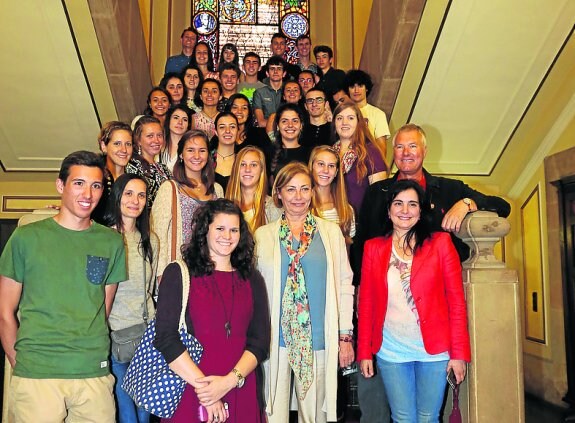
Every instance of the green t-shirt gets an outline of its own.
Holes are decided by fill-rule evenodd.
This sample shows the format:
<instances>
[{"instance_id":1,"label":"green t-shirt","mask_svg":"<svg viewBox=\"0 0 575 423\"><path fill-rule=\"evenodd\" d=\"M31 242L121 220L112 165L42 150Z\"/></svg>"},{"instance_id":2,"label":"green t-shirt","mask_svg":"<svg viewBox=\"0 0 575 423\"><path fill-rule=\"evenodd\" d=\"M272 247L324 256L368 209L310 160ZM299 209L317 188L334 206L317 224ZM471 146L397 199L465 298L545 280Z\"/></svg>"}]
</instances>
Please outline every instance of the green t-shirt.
<instances>
[{"instance_id":1,"label":"green t-shirt","mask_svg":"<svg viewBox=\"0 0 575 423\"><path fill-rule=\"evenodd\" d=\"M0 258L0 274L22 283L22 292L19 306L20 320L16 343L16 364L13 375L30 378L60 378L65 379L98 377L108 375L109 336L105 318L105 285L118 283L127 279L124 245L120 234L95 222L84 231L69 230L59 225L54 219L50 218L18 228L10 238Z\"/></svg>"}]
</instances>

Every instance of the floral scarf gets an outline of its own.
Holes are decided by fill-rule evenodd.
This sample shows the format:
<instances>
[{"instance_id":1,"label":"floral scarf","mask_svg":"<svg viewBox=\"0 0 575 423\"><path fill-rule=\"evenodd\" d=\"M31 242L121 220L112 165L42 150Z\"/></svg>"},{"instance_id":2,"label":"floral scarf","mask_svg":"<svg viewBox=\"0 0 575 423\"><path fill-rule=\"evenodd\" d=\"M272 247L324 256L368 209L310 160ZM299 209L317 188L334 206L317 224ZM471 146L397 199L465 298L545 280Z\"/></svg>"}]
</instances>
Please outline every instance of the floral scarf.
<instances>
[{"instance_id":1,"label":"floral scarf","mask_svg":"<svg viewBox=\"0 0 575 423\"><path fill-rule=\"evenodd\" d=\"M317 228L316 220L311 213L307 215L300 238L299 248L295 251L292 246L293 237L284 214L281 218L280 227L280 241L282 246L286 251L289 257L289 263L286 284L282 299L281 327L288 352L288 361L295 374L302 386L302 391L299 396L303 400L313 380L313 356L310 311L306 284L301 260L307 252Z\"/></svg>"},{"instance_id":2,"label":"floral scarf","mask_svg":"<svg viewBox=\"0 0 575 423\"><path fill-rule=\"evenodd\" d=\"M341 166L344 174L347 174L352 168L354 164L358 158L358 155L354 149L350 146L341 159ZM333 147L339 154L341 149L341 142L337 141L333 146Z\"/></svg>"}]
</instances>

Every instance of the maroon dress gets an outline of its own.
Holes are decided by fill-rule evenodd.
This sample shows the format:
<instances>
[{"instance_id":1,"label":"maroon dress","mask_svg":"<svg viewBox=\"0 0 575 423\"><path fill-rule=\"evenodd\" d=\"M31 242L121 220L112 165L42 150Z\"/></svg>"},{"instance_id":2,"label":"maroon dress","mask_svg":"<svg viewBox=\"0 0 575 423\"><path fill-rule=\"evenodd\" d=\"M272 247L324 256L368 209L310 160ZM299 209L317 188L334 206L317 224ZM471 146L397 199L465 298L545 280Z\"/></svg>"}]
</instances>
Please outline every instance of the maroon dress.
<instances>
[{"instance_id":1,"label":"maroon dress","mask_svg":"<svg viewBox=\"0 0 575 423\"><path fill-rule=\"evenodd\" d=\"M253 315L253 302L250 281L243 280L237 271L231 272L214 271L212 275L191 278L188 308L194 330L194 335L205 348L199 367L206 376L213 375L225 376L233 369L246 349L247 332ZM257 399L255 375L253 371L247 376L243 388L233 388L222 400L228 403L230 416L227 422L263 422ZM162 419L162 422L179 423L199 422L198 413L199 402L193 387L187 384L182 399L174 415L169 419ZM227 337L226 324L230 321L230 333Z\"/></svg>"}]
</instances>

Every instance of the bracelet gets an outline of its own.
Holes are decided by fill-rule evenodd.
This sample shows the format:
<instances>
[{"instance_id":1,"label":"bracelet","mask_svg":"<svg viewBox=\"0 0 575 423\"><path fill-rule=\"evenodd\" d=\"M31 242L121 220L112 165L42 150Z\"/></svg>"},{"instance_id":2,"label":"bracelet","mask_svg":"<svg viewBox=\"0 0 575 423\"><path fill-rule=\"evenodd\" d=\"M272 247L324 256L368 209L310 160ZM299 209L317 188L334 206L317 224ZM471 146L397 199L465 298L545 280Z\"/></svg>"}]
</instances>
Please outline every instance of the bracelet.
<instances>
[{"instance_id":1,"label":"bracelet","mask_svg":"<svg viewBox=\"0 0 575 423\"><path fill-rule=\"evenodd\" d=\"M353 342L353 337L349 335L348 335L344 337L340 336L339 341L340 342Z\"/></svg>"}]
</instances>

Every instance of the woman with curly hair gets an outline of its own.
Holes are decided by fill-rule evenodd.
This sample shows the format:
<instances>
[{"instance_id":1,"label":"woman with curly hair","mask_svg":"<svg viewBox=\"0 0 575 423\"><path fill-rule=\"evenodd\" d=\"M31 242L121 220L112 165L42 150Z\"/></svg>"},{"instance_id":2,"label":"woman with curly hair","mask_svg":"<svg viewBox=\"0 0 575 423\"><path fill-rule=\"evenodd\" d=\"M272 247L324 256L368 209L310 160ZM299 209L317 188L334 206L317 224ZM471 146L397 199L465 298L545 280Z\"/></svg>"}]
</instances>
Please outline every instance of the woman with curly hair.
<instances>
[{"instance_id":1,"label":"woman with curly hair","mask_svg":"<svg viewBox=\"0 0 575 423\"><path fill-rule=\"evenodd\" d=\"M186 380L187 384L181 401L173 417L161 421L174 423L185 422L199 422L198 410L201 405L206 408L209 422L264 422L262 395L262 375L259 364L267 358L270 344L270 324L267 298L264 281L254 265L254 240L238 206L225 198L206 203L198 210L193 219L194 232L190 241L183 250L183 258L188 267L191 279L186 321L188 329L204 347L203 354L199 366L193 362L179 338L178 323L182 300L182 287L181 272L177 264L173 263L166 268L159 291L156 327L157 333L154 345L163 355L173 371Z\"/></svg>"},{"instance_id":2,"label":"woman with curly hair","mask_svg":"<svg viewBox=\"0 0 575 423\"><path fill-rule=\"evenodd\" d=\"M232 169L231 176L226 192L226 198L236 202L240 207L247 222L253 232L261 226L278 219L282 212L275 206L271 197L267 195L268 189L265 158L263 152L258 148L254 146L247 146L238 152Z\"/></svg>"},{"instance_id":3,"label":"woman with curly hair","mask_svg":"<svg viewBox=\"0 0 575 423\"><path fill-rule=\"evenodd\" d=\"M387 177L388 169L382 152L371 135L359 108L353 102L345 102L340 104L335 108L332 123L332 135L335 142L333 146L339 153L341 162L341 169L344 175L348 200L358 215L367 187L372 184Z\"/></svg>"}]
</instances>

